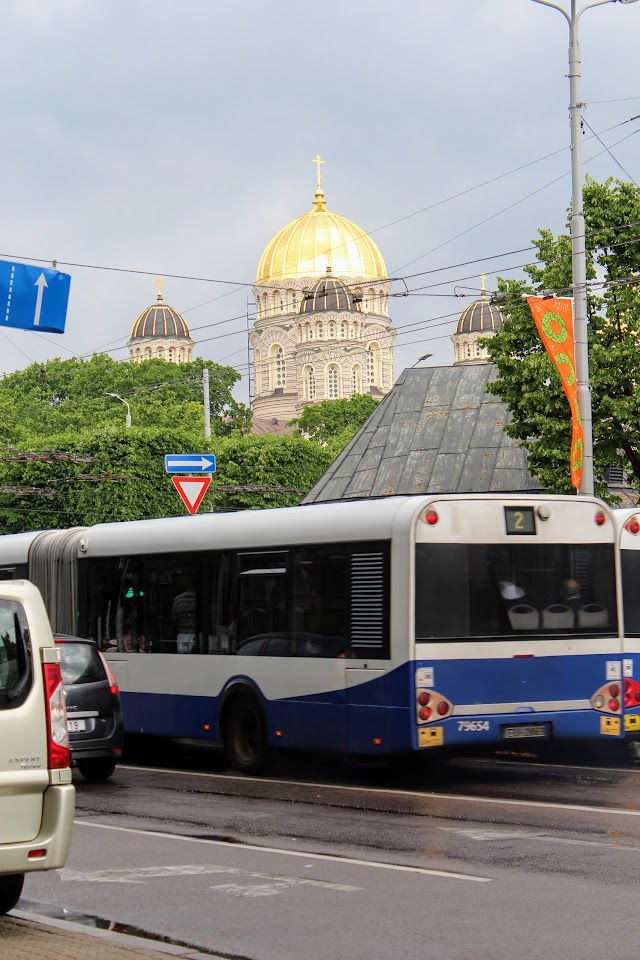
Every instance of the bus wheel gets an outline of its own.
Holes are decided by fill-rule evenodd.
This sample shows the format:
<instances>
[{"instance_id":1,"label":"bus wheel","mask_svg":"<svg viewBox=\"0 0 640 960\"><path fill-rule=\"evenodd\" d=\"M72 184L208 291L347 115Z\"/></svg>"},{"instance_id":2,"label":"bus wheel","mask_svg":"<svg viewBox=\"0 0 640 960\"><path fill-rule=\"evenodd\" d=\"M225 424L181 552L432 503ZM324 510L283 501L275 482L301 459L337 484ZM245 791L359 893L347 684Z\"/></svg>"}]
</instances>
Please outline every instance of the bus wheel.
<instances>
[{"instance_id":1,"label":"bus wheel","mask_svg":"<svg viewBox=\"0 0 640 960\"><path fill-rule=\"evenodd\" d=\"M260 707L255 697L249 694L242 694L234 697L228 707L224 727L224 744L227 760L233 768L243 773L252 774L261 772L266 765L268 753L264 725Z\"/></svg>"}]
</instances>

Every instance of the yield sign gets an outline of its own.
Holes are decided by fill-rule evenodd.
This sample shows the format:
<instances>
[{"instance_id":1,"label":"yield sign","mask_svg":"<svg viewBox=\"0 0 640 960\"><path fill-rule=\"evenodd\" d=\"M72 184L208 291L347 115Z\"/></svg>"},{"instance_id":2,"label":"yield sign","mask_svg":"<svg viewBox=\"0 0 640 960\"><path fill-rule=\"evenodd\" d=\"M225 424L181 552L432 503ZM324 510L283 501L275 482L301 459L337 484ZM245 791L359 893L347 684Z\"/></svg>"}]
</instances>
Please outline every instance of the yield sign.
<instances>
[{"instance_id":1,"label":"yield sign","mask_svg":"<svg viewBox=\"0 0 640 960\"><path fill-rule=\"evenodd\" d=\"M177 477L173 476L171 479L182 499L190 514L195 514L199 507L209 486L211 481L211 477Z\"/></svg>"}]
</instances>

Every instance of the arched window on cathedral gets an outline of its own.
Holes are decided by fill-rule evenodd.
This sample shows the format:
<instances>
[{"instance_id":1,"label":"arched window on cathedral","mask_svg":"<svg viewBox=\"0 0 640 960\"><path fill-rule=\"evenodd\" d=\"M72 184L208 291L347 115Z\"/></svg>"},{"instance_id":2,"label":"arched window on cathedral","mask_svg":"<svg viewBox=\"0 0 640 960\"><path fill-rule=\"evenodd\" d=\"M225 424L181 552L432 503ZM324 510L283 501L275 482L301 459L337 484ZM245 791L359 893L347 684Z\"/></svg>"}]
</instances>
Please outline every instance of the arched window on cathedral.
<instances>
[{"instance_id":1,"label":"arched window on cathedral","mask_svg":"<svg viewBox=\"0 0 640 960\"><path fill-rule=\"evenodd\" d=\"M339 398L340 394L339 390L340 384L340 371L338 365L334 363L328 365L326 372L326 397L330 400L335 400Z\"/></svg>"},{"instance_id":2,"label":"arched window on cathedral","mask_svg":"<svg viewBox=\"0 0 640 960\"><path fill-rule=\"evenodd\" d=\"M147 347L145 353L146 358L149 359L152 357L152 351L150 347Z\"/></svg>"},{"instance_id":3,"label":"arched window on cathedral","mask_svg":"<svg viewBox=\"0 0 640 960\"><path fill-rule=\"evenodd\" d=\"M262 362L261 351L258 349L254 349L254 387L256 396L259 396L262 392Z\"/></svg>"},{"instance_id":4,"label":"arched window on cathedral","mask_svg":"<svg viewBox=\"0 0 640 960\"><path fill-rule=\"evenodd\" d=\"M140 362L142 358L141 349L142 348L138 347L135 352L135 359L139 362Z\"/></svg>"},{"instance_id":5,"label":"arched window on cathedral","mask_svg":"<svg viewBox=\"0 0 640 960\"><path fill-rule=\"evenodd\" d=\"M323 324L318 322L317 327L317 338L319 339L323 339Z\"/></svg>"},{"instance_id":6,"label":"arched window on cathedral","mask_svg":"<svg viewBox=\"0 0 640 960\"><path fill-rule=\"evenodd\" d=\"M329 339L335 339L336 335L336 326L334 321L330 321L328 325L328 335Z\"/></svg>"},{"instance_id":7,"label":"arched window on cathedral","mask_svg":"<svg viewBox=\"0 0 640 960\"><path fill-rule=\"evenodd\" d=\"M362 365L358 363L353 365L352 369L351 388L352 394L362 394Z\"/></svg>"},{"instance_id":8,"label":"arched window on cathedral","mask_svg":"<svg viewBox=\"0 0 640 960\"><path fill-rule=\"evenodd\" d=\"M368 346L367 353L367 381L370 386L381 387L381 349L379 343L373 342Z\"/></svg>"},{"instance_id":9,"label":"arched window on cathedral","mask_svg":"<svg viewBox=\"0 0 640 960\"><path fill-rule=\"evenodd\" d=\"M173 362L174 358L174 352L173 348L168 348L167 355L167 357L168 361Z\"/></svg>"},{"instance_id":10,"label":"arched window on cathedral","mask_svg":"<svg viewBox=\"0 0 640 960\"><path fill-rule=\"evenodd\" d=\"M284 312L284 300L281 292L276 292L276 302L279 312Z\"/></svg>"},{"instance_id":11,"label":"arched window on cathedral","mask_svg":"<svg viewBox=\"0 0 640 960\"><path fill-rule=\"evenodd\" d=\"M282 389L286 386L286 369L283 349L280 344L273 344L269 350L270 366L271 390Z\"/></svg>"},{"instance_id":12,"label":"arched window on cathedral","mask_svg":"<svg viewBox=\"0 0 640 960\"><path fill-rule=\"evenodd\" d=\"M316 391L314 371L312 365L308 364L303 367L303 399L311 402L315 399Z\"/></svg>"},{"instance_id":13,"label":"arched window on cathedral","mask_svg":"<svg viewBox=\"0 0 640 960\"><path fill-rule=\"evenodd\" d=\"M347 324L343 321L340 322L339 331L339 335L340 339L346 339L347 335Z\"/></svg>"}]
</instances>

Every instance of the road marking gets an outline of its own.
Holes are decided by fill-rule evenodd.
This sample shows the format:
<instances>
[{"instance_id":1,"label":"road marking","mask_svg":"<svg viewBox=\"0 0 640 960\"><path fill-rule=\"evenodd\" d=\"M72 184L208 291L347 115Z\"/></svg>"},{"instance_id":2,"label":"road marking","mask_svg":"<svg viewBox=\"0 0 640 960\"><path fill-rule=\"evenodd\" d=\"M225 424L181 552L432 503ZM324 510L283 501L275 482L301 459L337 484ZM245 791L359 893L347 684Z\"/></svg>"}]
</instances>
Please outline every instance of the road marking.
<instances>
[{"instance_id":1,"label":"road marking","mask_svg":"<svg viewBox=\"0 0 640 960\"><path fill-rule=\"evenodd\" d=\"M223 884L212 886L213 889L245 896L261 896L278 894L284 889L299 885L305 885L345 892L361 892L361 887L305 878L280 876L245 870L239 868L211 865L183 865L179 866L167 865L152 867L97 871L81 871L64 868L59 871L60 878L66 882L120 883L143 884L152 879L169 877L220 874L233 875L237 877L272 881L272 883L246 886L238 884Z\"/></svg>"},{"instance_id":2,"label":"road marking","mask_svg":"<svg viewBox=\"0 0 640 960\"><path fill-rule=\"evenodd\" d=\"M596 814L606 814L623 816L640 817L640 810L633 810L539 801L495 798L419 791L396 790L389 788L375 788L266 778L253 778L241 776L170 770L163 768L141 767L127 765L124 769L133 771L195 777L218 780L226 780L260 784L273 784L283 786L297 786L309 789L328 789L337 792L352 792L388 795L397 798L444 800L501 806L524 807ZM584 768L595 771L600 768Z\"/></svg>"},{"instance_id":3,"label":"road marking","mask_svg":"<svg viewBox=\"0 0 640 960\"><path fill-rule=\"evenodd\" d=\"M324 854L320 854L247 844L242 844L184 836L153 831L75 820L75 825L167 840L201 844L232 849L237 852L246 851L257 852L343 864L368 867L376 869L461 880L477 882L491 882L491 878L471 875L450 871L393 864Z\"/></svg>"},{"instance_id":4,"label":"road marking","mask_svg":"<svg viewBox=\"0 0 640 960\"><path fill-rule=\"evenodd\" d=\"M639 849L637 845L617 843L613 843L606 841L586 840L561 837L542 832L516 831L505 831L467 828L459 828L437 827L438 830L461 835L477 841L496 841L517 839L518 840L541 840L546 842L573 845L581 845L603 847L620 850L626 850L637 853Z\"/></svg>"}]
</instances>

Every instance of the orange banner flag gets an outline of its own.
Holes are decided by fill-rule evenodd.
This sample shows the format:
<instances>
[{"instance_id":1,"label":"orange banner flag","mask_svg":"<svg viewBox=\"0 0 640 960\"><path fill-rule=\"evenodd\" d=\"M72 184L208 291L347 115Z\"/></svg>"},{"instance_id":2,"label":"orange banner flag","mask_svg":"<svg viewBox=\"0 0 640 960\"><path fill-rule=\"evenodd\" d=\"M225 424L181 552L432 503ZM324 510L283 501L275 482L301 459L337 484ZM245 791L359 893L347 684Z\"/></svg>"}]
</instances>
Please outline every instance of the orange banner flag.
<instances>
[{"instance_id":1,"label":"orange banner flag","mask_svg":"<svg viewBox=\"0 0 640 960\"><path fill-rule=\"evenodd\" d=\"M573 486L578 490L580 485L584 451L584 436L578 404L572 308L572 300L568 298L554 298L526 297L543 344L559 373L564 391L568 399L572 417L572 436L570 460L571 480Z\"/></svg>"}]
</instances>

